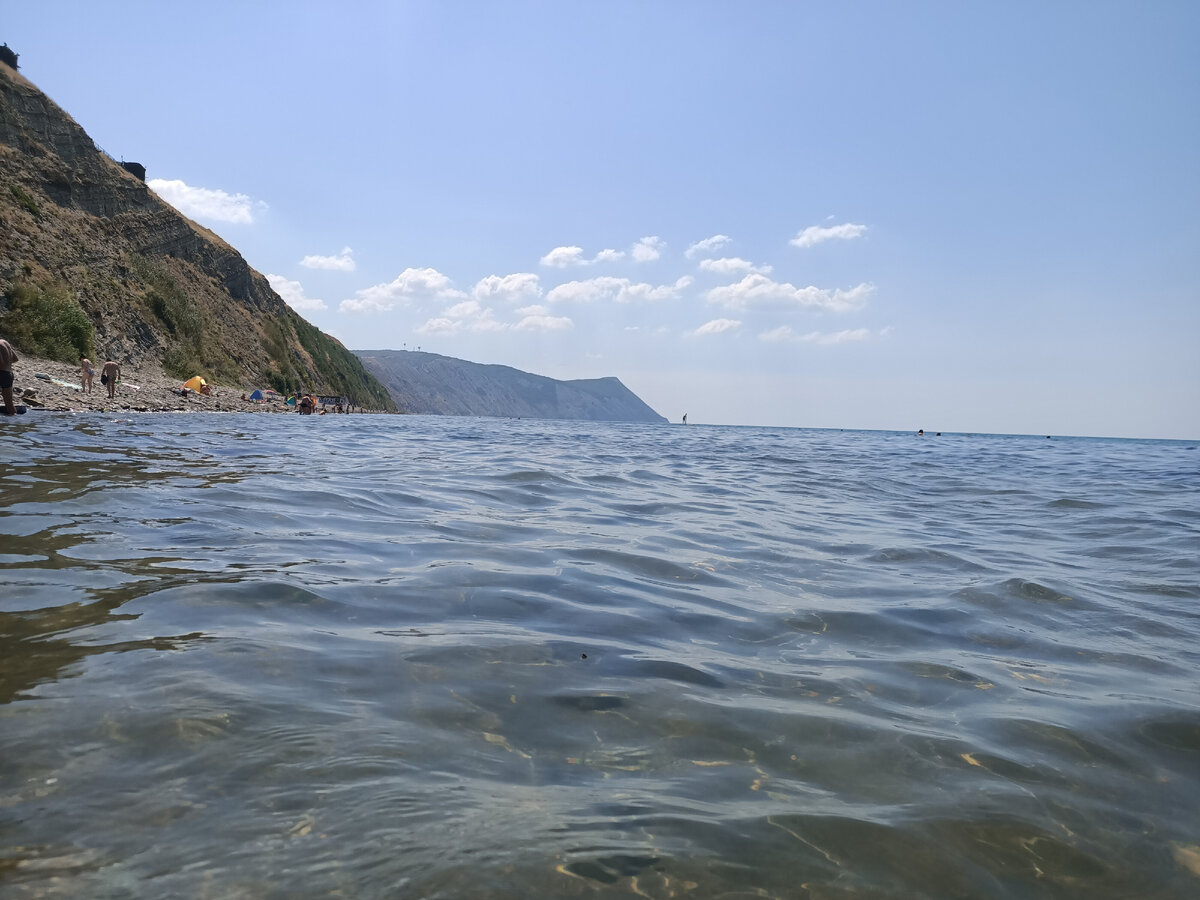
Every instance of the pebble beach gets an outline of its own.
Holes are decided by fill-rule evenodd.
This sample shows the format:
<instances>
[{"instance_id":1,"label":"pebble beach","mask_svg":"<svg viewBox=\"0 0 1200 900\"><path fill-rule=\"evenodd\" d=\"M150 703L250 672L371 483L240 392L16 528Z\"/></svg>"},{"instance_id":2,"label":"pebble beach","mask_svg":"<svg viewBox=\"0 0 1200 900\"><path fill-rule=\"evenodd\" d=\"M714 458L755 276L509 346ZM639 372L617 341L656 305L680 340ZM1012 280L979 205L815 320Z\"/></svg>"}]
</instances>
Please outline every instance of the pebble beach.
<instances>
[{"instance_id":1,"label":"pebble beach","mask_svg":"<svg viewBox=\"0 0 1200 900\"><path fill-rule=\"evenodd\" d=\"M32 410L82 411L187 412L294 413L295 407L286 405L281 398L255 403L241 398L264 386L251 384L234 386L212 384L212 395L203 395L190 391L184 396L179 393L184 381L168 375L160 368L121 366L122 375L114 398L108 398L107 388L100 383L100 373L104 360L95 361L94 391L86 392L73 386L81 384L79 366L41 358L22 355L14 370L14 400Z\"/></svg>"}]
</instances>

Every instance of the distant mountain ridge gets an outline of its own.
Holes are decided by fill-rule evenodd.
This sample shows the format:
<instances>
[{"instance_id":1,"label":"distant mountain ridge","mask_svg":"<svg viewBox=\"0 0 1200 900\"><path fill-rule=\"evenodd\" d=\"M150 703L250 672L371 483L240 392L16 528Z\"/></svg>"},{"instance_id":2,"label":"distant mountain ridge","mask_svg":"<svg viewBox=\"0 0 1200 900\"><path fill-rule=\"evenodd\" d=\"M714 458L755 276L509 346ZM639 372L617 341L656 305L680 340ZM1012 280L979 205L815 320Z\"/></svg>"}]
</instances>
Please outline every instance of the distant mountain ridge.
<instances>
[{"instance_id":1,"label":"distant mountain ridge","mask_svg":"<svg viewBox=\"0 0 1200 900\"><path fill-rule=\"evenodd\" d=\"M395 350L354 351L369 372L385 386L392 399L403 412L439 415L487 416L658 423L668 422L614 377L562 381L522 371L508 366L481 364L421 351Z\"/></svg>"}]
</instances>

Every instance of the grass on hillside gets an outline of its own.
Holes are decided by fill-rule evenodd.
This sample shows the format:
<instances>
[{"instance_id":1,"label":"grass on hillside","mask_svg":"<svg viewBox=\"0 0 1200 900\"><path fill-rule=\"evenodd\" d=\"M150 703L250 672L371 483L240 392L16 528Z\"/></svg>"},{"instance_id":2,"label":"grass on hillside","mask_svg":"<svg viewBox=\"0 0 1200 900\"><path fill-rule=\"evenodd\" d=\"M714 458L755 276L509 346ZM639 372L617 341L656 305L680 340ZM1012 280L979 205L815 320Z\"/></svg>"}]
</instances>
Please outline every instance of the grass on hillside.
<instances>
[{"instance_id":1,"label":"grass on hillside","mask_svg":"<svg viewBox=\"0 0 1200 900\"><path fill-rule=\"evenodd\" d=\"M132 269L144 285L141 295L142 305L166 328L169 344L162 358L163 369L170 375L185 379L197 374L205 374L208 379L237 381L241 376L237 366L226 353L213 347L206 337L211 327L203 310L196 305L179 286L170 271L156 261L144 256L131 256Z\"/></svg>"},{"instance_id":2,"label":"grass on hillside","mask_svg":"<svg viewBox=\"0 0 1200 900\"><path fill-rule=\"evenodd\" d=\"M11 185L11 192L17 203L34 217L34 219L40 221L42 217L40 206L31 194L18 185Z\"/></svg>"},{"instance_id":3,"label":"grass on hillside","mask_svg":"<svg viewBox=\"0 0 1200 900\"><path fill-rule=\"evenodd\" d=\"M69 286L61 282L53 281L38 283L28 280L21 280L12 287L6 297L6 311L0 315L0 330L15 347L27 354L44 357L67 363L76 362L81 355L90 357L94 355L94 328L88 316L73 295Z\"/></svg>"}]
</instances>

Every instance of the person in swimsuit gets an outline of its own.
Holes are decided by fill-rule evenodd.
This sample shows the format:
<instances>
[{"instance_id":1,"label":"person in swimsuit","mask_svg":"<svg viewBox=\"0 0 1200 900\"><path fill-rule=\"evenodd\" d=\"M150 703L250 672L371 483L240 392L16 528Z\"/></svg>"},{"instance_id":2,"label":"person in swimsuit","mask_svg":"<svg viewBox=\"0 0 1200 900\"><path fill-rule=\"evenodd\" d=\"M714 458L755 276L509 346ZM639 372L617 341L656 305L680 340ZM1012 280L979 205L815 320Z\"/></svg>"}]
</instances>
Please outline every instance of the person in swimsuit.
<instances>
[{"instance_id":1,"label":"person in swimsuit","mask_svg":"<svg viewBox=\"0 0 1200 900\"><path fill-rule=\"evenodd\" d=\"M12 369L13 365L19 361L19 356L7 340L0 339L0 394L3 400L3 414L8 415L15 415L17 411L13 397L14 375Z\"/></svg>"},{"instance_id":2,"label":"person in swimsuit","mask_svg":"<svg viewBox=\"0 0 1200 900\"><path fill-rule=\"evenodd\" d=\"M80 372L82 393L91 393L94 389L94 367L91 361L81 354L80 359L81 372Z\"/></svg>"},{"instance_id":3,"label":"person in swimsuit","mask_svg":"<svg viewBox=\"0 0 1200 900\"><path fill-rule=\"evenodd\" d=\"M101 371L102 377L102 381L107 387L109 399L115 398L116 385L120 375L120 368L119 364L111 360L107 360L104 364Z\"/></svg>"}]
</instances>

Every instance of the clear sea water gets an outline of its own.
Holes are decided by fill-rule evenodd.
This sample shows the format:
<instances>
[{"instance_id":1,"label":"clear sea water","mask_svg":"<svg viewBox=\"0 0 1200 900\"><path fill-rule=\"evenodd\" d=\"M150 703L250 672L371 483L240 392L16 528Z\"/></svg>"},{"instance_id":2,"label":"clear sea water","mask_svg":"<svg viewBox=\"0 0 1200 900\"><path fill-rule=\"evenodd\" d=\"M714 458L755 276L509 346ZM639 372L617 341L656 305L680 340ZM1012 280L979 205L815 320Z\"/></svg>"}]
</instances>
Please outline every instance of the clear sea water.
<instances>
[{"instance_id":1,"label":"clear sea water","mask_svg":"<svg viewBox=\"0 0 1200 900\"><path fill-rule=\"evenodd\" d=\"M1200 896L1200 452L1197 443L1080 439L375 416L81 415L38 413L3 424L0 460L0 898L613 898L1188 898Z\"/></svg>"}]
</instances>

